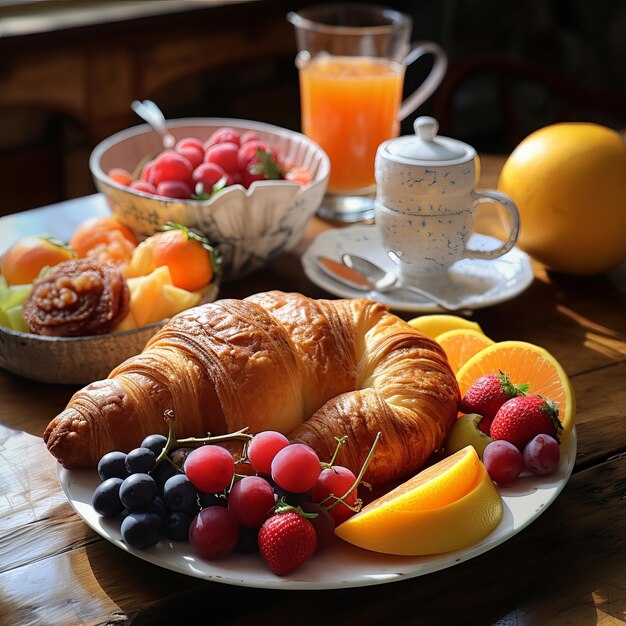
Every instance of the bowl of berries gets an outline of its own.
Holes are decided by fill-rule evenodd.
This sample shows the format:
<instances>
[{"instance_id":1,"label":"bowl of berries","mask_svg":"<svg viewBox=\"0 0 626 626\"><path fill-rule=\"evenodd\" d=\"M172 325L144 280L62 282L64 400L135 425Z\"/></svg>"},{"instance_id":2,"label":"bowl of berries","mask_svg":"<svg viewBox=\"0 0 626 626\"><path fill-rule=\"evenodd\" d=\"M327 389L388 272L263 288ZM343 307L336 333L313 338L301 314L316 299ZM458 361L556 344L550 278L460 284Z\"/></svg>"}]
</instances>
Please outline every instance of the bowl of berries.
<instances>
[{"instance_id":1,"label":"bowl of berries","mask_svg":"<svg viewBox=\"0 0 626 626\"><path fill-rule=\"evenodd\" d=\"M262 267L269 259L291 249L299 242L309 221L320 205L326 189L330 166L328 157L319 146L300 133L261 122L224 118L192 118L167 121L167 128L175 142L173 148L166 149L159 134L146 124L120 131L98 144L90 156L90 168L97 187L106 197L113 213L141 240L153 234L169 221L200 230L222 256L223 280L234 279Z\"/></svg>"}]
</instances>

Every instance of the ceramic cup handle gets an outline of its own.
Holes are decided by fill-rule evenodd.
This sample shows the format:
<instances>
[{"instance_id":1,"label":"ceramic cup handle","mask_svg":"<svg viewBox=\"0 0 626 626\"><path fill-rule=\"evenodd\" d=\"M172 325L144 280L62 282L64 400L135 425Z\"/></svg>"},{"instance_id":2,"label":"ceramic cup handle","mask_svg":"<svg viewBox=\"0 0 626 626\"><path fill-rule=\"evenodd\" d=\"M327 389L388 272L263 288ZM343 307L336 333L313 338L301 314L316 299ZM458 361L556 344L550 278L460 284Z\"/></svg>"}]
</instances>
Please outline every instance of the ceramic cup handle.
<instances>
[{"instance_id":1,"label":"ceramic cup handle","mask_svg":"<svg viewBox=\"0 0 626 626\"><path fill-rule=\"evenodd\" d=\"M425 41L423 42L414 42L410 51L403 61L406 66L410 65L423 55L431 53L434 57L434 61L433 66L429 74L419 88L408 97L401 105L398 115L399 121L402 121L413 112L432 95L442 81L445 75L447 67L447 56L441 47L437 43Z\"/></svg>"},{"instance_id":2,"label":"ceramic cup handle","mask_svg":"<svg viewBox=\"0 0 626 626\"><path fill-rule=\"evenodd\" d=\"M493 250L483 251L468 249L465 250L463 257L471 259L484 259L489 260L497 258L503 255L512 249L519 237L520 219L519 212L514 202L506 195L495 190L475 190L472 192L473 202L473 208L480 203L485 202L494 202L501 205L506 211L508 215L510 228L508 239L499 247Z\"/></svg>"}]
</instances>

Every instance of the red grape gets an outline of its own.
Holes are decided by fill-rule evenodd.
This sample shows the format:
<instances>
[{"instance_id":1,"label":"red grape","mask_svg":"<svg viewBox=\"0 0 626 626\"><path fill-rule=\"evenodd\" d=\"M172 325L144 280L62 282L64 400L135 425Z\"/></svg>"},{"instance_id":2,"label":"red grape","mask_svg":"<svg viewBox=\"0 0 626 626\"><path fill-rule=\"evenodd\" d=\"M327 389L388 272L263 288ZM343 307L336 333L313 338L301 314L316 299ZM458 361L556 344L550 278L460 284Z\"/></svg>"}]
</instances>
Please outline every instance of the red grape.
<instances>
[{"instance_id":1,"label":"red grape","mask_svg":"<svg viewBox=\"0 0 626 626\"><path fill-rule=\"evenodd\" d=\"M184 182L190 185L192 176L193 169L188 159L174 150L165 150L155 159L151 166L149 174L149 182L157 187L160 182L176 180Z\"/></svg>"},{"instance_id":2,"label":"red grape","mask_svg":"<svg viewBox=\"0 0 626 626\"><path fill-rule=\"evenodd\" d=\"M175 146L175 150L178 151L182 148L189 146L193 146L199 149L204 153L204 148L203 143L200 139L193 137L185 137L177 142Z\"/></svg>"},{"instance_id":3,"label":"red grape","mask_svg":"<svg viewBox=\"0 0 626 626\"><path fill-rule=\"evenodd\" d=\"M190 481L199 491L206 493L218 493L224 490L231 484L234 474L234 460L230 452L218 445L205 445L193 450L187 457L184 464L184 470Z\"/></svg>"},{"instance_id":4,"label":"red grape","mask_svg":"<svg viewBox=\"0 0 626 626\"><path fill-rule=\"evenodd\" d=\"M504 440L496 440L489 443L485 448L483 452L483 462L491 478L496 482L504 485L512 483L517 479L524 467L524 463L522 454L516 446L509 442Z\"/></svg>"},{"instance_id":5,"label":"red grape","mask_svg":"<svg viewBox=\"0 0 626 626\"><path fill-rule=\"evenodd\" d=\"M268 515L274 509L275 499L273 488L264 478L257 476L246 476L234 484L228 496L228 508L236 522L245 527L252 528L260 528Z\"/></svg>"},{"instance_id":6,"label":"red grape","mask_svg":"<svg viewBox=\"0 0 626 626\"><path fill-rule=\"evenodd\" d=\"M156 190L156 195L167 197L181 199L191 199L191 188L187 183L177 180L169 180L167 181L163 181L158 184Z\"/></svg>"},{"instance_id":7,"label":"red grape","mask_svg":"<svg viewBox=\"0 0 626 626\"><path fill-rule=\"evenodd\" d=\"M141 181L144 181L149 183L150 179L150 176L152 168L154 161L148 161L143 167L139 178L140 178Z\"/></svg>"},{"instance_id":8,"label":"red grape","mask_svg":"<svg viewBox=\"0 0 626 626\"><path fill-rule=\"evenodd\" d=\"M292 493L303 493L313 488L321 471L320 461L315 451L310 447L304 444L295 443L287 446L278 452L271 463L271 472L272 478L280 488Z\"/></svg>"},{"instance_id":9,"label":"red grape","mask_svg":"<svg viewBox=\"0 0 626 626\"><path fill-rule=\"evenodd\" d=\"M238 171L239 169L238 153L239 149L237 144L230 142L216 144L210 147L206 151L204 161L207 162L215 163L228 172Z\"/></svg>"},{"instance_id":10,"label":"red grape","mask_svg":"<svg viewBox=\"0 0 626 626\"><path fill-rule=\"evenodd\" d=\"M242 144L238 152L238 169L242 170L246 170L252 159L257 159L258 163L257 148L264 152L271 152L273 155L273 151L269 150L263 142L259 141L252 141Z\"/></svg>"},{"instance_id":11,"label":"red grape","mask_svg":"<svg viewBox=\"0 0 626 626\"><path fill-rule=\"evenodd\" d=\"M129 186L129 188L138 191L150 194L156 194L156 190L155 187L146 181L141 180L139 181L133 181Z\"/></svg>"},{"instance_id":12,"label":"red grape","mask_svg":"<svg viewBox=\"0 0 626 626\"><path fill-rule=\"evenodd\" d=\"M241 142L240 133L236 129L229 127L222 127L214 132L209 139L204 145L205 150L215 145L223 143L234 143L238 148Z\"/></svg>"},{"instance_id":13,"label":"red grape","mask_svg":"<svg viewBox=\"0 0 626 626\"><path fill-rule=\"evenodd\" d=\"M260 141L260 136L256 131L252 130L248 130L241 133L240 142L241 147L246 143L253 141Z\"/></svg>"},{"instance_id":14,"label":"red grape","mask_svg":"<svg viewBox=\"0 0 626 626\"><path fill-rule=\"evenodd\" d=\"M196 552L200 557L208 559L219 559L225 557L234 549L239 537L239 528L226 507L212 506L201 510L193 520L189 529L189 541Z\"/></svg>"},{"instance_id":15,"label":"red grape","mask_svg":"<svg viewBox=\"0 0 626 626\"><path fill-rule=\"evenodd\" d=\"M285 435L275 431L263 431L254 435L248 446L247 450L248 458L253 468L259 473L269 475L271 472L271 463L278 452L289 445L289 441Z\"/></svg>"},{"instance_id":16,"label":"red grape","mask_svg":"<svg viewBox=\"0 0 626 626\"><path fill-rule=\"evenodd\" d=\"M194 170L192 177L194 188L201 182L205 193L211 193L214 186L220 179L227 176L226 172L219 165L212 163L203 163Z\"/></svg>"},{"instance_id":17,"label":"red grape","mask_svg":"<svg viewBox=\"0 0 626 626\"><path fill-rule=\"evenodd\" d=\"M190 144L188 144L180 148L176 148L176 151L183 156L187 158L193 168L197 167L203 162L205 153L203 149Z\"/></svg>"},{"instance_id":18,"label":"red grape","mask_svg":"<svg viewBox=\"0 0 626 626\"><path fill-rule=\"evenodd\" d=\"M354 485L354 489L348 494L344 500L349 506L354 506L357 499L356 476L347 468L340 466L334 466L331 468L326 468L322 470L312 490L312 498L313 502L321 504L327 508L338 500L331 496L342 497ZM354 511L341 503L328 510L337 525L341 524L354 514Z\"/></svg>"},{"instance_id":19,"label":"red grape","mask_svg":"<svg viewBox=\"0 0 626 626\"><path fill-rule=\"evenodd\" d=\"M560 458L560 448L558 442L551 436L544 434L538 434L525 447L523 453L523 458L526 465L531 472L540 475L545 475L553 473L557 469Z\"/></svg>"}]
</instances>

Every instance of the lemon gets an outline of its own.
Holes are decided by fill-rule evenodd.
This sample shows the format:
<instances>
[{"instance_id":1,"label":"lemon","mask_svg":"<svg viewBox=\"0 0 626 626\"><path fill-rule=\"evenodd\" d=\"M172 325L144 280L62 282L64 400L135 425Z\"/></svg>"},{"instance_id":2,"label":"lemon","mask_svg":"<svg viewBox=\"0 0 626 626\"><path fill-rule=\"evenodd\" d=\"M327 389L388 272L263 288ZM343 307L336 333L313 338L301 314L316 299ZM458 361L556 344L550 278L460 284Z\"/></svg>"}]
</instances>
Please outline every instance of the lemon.
<instances>
[{"instance_id":1,"label":"lemon","mask_svg":"<svg viewBox=\"0 0 626 626\"><path fill-rule=\"evenodd\" d=\"M371 551L399 555L423 555L447 552L467 547L482 539L495 529L502 518L503 510L501 498L472 445L468 446L421 472L398 487L368 505L335 529L336 535L349 543Z\"/></svg>"},{"instance_id":2,"label":"lemon","mask_svg":"<svg viewBox=\"0 0 626 626\"><path fill-rule=\"evenodd\" d=\"M518 246L553 270L578 275L592 275L608 271L626 260L626 145L618 132L600 125L588 123L563 123L544 127L525 138L510 155L502 170L497 188L511 197L519 208L521 227Z\"/></svg>"},{"instance_id":3,"label":"lemon","mask_svg":"<svg viewBox=\"0 0 626 626\"><path fill-rule=\"evenodd\" d=\"M411 319L407 322L414 328L434 339L443 333L451 330L464 329L473 330L481 333L483 332L478 323L471 321L459 316L448 314L433 314L429 315L425 315Z\"/></svg>"}]
</instances>

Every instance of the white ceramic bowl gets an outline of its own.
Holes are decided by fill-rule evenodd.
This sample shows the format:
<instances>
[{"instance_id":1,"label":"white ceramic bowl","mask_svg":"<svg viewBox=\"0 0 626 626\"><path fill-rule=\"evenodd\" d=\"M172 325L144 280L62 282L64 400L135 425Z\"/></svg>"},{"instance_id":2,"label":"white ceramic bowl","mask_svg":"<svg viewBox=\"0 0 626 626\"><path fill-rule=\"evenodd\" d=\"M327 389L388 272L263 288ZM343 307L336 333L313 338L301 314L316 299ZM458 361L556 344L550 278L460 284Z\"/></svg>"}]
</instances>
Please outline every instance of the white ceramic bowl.
<instances>
[{"instance_id":1,"label":"white ceramic bowl","mask_svg":"<svg viewBox=\"0 0 626 626\"><path fill-rule=\"evenodd\" d=\"M110 179L106 173L112 168L120 167L132 172L148 157L153 157L163 150L160 136L146 124L123 130L102 141L91 154L90 167L96 186L105 195L114 214L141 239L152 234L169 220L201 230L218 249L223 258L223 280L230 280L262 267L269 259L294 247L300 240L308 223L319 207L326 190L330 166L328 157L318 145L300 133L264 123L228 118L192 118L168 121L168 130L178 140L189 136L206 141L217 128L227 126L242 130L253 130L285 160L296 166L306 166L311 173L312 183L303 186L286 180L253 182L248 190L238 183L226 188L207 201L164 199L130 189Z\"/></svg>"}]
</instances>

